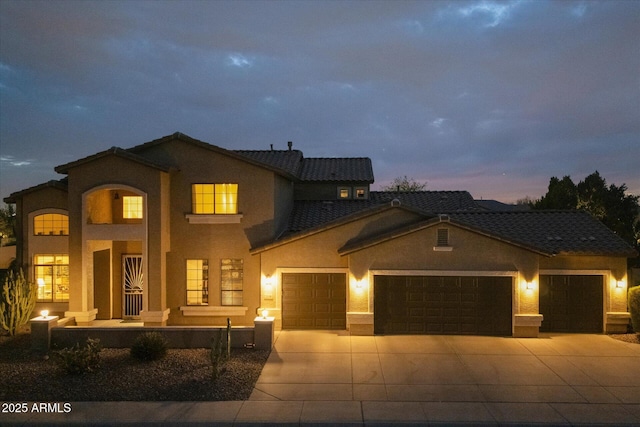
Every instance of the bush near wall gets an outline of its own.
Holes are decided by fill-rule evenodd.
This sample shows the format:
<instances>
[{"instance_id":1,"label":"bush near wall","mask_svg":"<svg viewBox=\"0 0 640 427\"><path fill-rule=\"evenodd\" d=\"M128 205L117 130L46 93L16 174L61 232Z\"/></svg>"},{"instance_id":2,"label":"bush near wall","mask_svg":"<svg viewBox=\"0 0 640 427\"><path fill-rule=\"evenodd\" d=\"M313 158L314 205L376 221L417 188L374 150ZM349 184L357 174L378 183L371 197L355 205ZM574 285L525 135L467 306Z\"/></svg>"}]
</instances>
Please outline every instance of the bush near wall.
<instances>
[{"instance_id":1,"label":"bush near wall","mask_svg":"<svg viewBox=\"0 0 640 427\"><path fill-rule=\"evenodd\" d=\"M632 327L636 333L640 334L640 286L637 286L629 288L628 293L628 301L631 318Z\"/></svg>"}]
</instances>

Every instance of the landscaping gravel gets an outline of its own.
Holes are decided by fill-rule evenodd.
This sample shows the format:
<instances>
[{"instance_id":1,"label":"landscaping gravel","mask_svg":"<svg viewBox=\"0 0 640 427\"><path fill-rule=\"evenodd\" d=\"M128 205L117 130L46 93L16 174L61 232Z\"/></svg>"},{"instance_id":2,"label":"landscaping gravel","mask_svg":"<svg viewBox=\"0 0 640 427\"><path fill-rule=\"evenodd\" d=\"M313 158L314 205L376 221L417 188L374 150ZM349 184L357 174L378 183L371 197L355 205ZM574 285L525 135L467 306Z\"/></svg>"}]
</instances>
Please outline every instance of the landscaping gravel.
<instances>
[{"instance_id":1,"label":"landscaping gravel","mask_svg":"<svg viewBox=\"0 0 640 427\"><path fill-rule=\"evenodd\" d=\"M212 381L212 368L209 349L169 349L166 356L159 361L141 362L131 358L129 349L104 348L100 353L100 367L96 371L78 375L67 375L54 361L54 357L44 358L33 355L30 349L30 336L24 333L12 338L4 336L0 337L0 401L9 402L27 401L62 402L97 401L219 401L248 399L270 352L265 350L245 349L232 349L230 360L226 362L224 370L215 382Z\"/></svg>"},{"instance_id":2,"label":"landscaping gravel","mask_svg":"<svg viewBox=\"0 0 640 427\"><path fill-rule=\"evenodd\" d=\"M161 360L149 362L141 362L131 358L129 349L104 348L100 353L101 366L97 371L78 375L68 375L53 361L53 356L46 359L32 354L30 347L30 335L22 333L14 337L0 336L0 402L31 402L36 401L53 402L106 401L220 401L245 400L249 398L270 352L252 349L232 349L231 359L226 363L224 371L214 383L211 378L212 372L209 349L169 349L166 356ZM610 338L640 345L640 334L610 334Z\"/></svg>"}]
</instances>

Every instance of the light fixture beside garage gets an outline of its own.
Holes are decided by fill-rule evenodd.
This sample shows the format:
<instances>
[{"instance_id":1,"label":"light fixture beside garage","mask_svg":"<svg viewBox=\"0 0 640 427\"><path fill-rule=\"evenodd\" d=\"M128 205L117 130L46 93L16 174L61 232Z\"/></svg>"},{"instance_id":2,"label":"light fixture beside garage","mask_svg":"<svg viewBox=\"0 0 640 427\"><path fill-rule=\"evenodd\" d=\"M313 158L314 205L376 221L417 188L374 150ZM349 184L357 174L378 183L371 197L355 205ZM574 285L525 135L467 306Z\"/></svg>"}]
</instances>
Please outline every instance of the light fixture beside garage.
<instances>
[{"instance_id":1,"label":"light fixture beside garage","mask_svg":"<svg viewBox=\"0 0 640 427\"><path fill-rule=\"evenodd\" d=\"M530 281L528 282L526 282L526 289L529 290L533 290L534 288L534 283Z\"/></svg>"},{"instance_id":2,"label":"light fixture beside garage","mask_svg":"<svg viewBox=\"0 0 640 427\"><path fill-rule=\"evenodd\" d=\"M616 288L624 288L624 281L620 280L616 282Z\"/></svg>"}]
</instances>

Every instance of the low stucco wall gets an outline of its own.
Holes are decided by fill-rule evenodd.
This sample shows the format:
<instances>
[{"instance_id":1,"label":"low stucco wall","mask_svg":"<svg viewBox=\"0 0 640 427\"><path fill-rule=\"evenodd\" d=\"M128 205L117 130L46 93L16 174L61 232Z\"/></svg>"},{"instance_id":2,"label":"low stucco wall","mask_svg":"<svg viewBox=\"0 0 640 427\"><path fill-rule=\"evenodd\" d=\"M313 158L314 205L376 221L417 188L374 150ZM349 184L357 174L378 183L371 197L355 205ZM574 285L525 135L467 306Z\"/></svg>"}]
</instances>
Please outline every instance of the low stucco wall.
<instances>
[{"instance_id":1,"label":"low stucco wall","mask_svg":"<svg viewBox=\"0 0 640 427\"><path fill-rule=\"evenodd\" d=\"M8 269L11 263L16 257L16 245L12 246L4 246L0 247L0 269Z\"/></svg>"},{"instance_id":2,"label":"low stucco wall","mask_svg":"<svg viewBox=\"0 0 640 427\"><path fill-rule=\"evenodd\" d=\"M210 348L214 337L217 337L218 331L222 330L224 335L227 328L219 328L203 327L199 328L191 327L138 327L104 328L72 326L68 327L56 327L51 330L51 349L71 347L78 343L83 344L88 338L99 339L102 346L108 348L130 348L139 335L146 332L160 332L167 340L170 348ZM236 348L241 348L248 343L254 343L254 327L233 327L231 331L231 347Z\"/></svg>"}]
</instances>

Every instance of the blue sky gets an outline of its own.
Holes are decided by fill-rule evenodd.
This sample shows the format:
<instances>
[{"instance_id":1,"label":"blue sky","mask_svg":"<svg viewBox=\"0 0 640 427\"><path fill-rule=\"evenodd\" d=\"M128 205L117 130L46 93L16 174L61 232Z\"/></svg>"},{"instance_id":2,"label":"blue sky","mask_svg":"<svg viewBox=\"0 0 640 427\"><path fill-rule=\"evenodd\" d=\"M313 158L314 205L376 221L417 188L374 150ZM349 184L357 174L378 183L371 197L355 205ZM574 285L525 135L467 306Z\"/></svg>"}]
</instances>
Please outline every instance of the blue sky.
<instances>
[{"instance_id":1,"label":"blue sky","mask_svg":"<svg viewBox=\"0 0 640 427\"><path fill-rule=\"evenodd\" d=\"M115 146L126 148L178 131L228 149L286 149L289 140L308 157L371 157L377 188L404 174L427 184L427 190L469 190L474 197L512 202L526 196L537 198L545 193L550 177L570 175L576 183L597 169L608 183L627 184L630 193L640 195L640 2L634 1L360 1L356 2L270 1L52 1L48 2L0 0L0 196L64 176L54 173L53 167Z\"/></svg>"}]
</instances>

